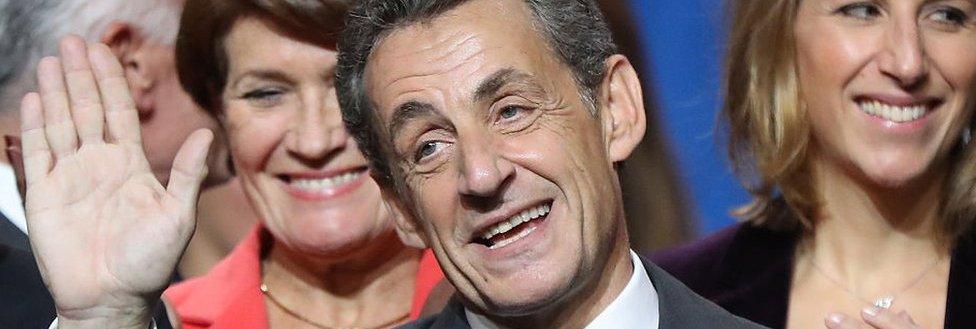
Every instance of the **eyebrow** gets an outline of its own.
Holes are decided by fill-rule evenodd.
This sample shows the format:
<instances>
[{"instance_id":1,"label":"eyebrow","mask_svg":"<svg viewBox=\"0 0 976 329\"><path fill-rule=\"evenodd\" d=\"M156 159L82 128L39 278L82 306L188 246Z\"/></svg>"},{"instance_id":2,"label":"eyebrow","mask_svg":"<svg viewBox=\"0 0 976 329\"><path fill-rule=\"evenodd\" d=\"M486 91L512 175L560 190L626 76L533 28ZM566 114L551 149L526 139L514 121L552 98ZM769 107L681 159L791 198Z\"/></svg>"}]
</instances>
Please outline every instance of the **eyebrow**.
<instances>
[{"instance_id":1,"label":"eyebrow","mask_svg":"<svg viewBox=\"0 0 976 329\"><path fill-rule=\"evenodd\" d=\"M240 75L236 77L230 85L231 86L236 86L242 81L247 78L254 78L260 80L288 81L292 80L284 74L278 71L272 70L250 70L252 71L247 71Z\"/></svg>"},{"instance_id":2,"label":"eyebrow","mask_svg":"<svg viewBox=\"0 0 976 329\"><path fill-rule=\"evenodd\" d=\"M512 68L504 68L495 72L480 82L472 98L477 104L491 98L499 92L504 86L518 82L531 82L532 80L530 75ZM418 101L409 101L398 106L392 115L391 123L389 133L392 138L396 139L398 134L409 121L416 118L424 116L434 116L437 112L436 107L431 104Z\"/></svg>"},{"instance_id":3,"label":"eyebrow","mask_svg":"<svg viewBox=\"0 0 976 329\"><path fill-rule=\"evenodd\" d=\"M248 78L252 78L260 80L270 80L282 82L293 82L293 79L286 74L280 71L272 69L258 69L246 71L238 76L228 85L235 86L245 79ZM334 66L328 67L320 73L320 77L324 80L333 81L336 68L337 67Z\"/></svg>"},{"instance_id":4,"label":"eyebrow","mask_svg":"<svg viewBox=\"0 0 976 329\"><path fill-rule=\"evenodd\" d=\"M433 116L436 112L435 108L432 104L416 101L409 101L397 107L392 115L391 126L389 132L391 137L396 138L400 131L409 121L418 117L427 116Z\"/></svg>"},{"instance_id":5,"label":"eyebrow","mask_svg":"<svg viewBox=\"0 0 976 329\"><path fill-rule=\"evenodd\" d=\"M479 103L489 99L495 95L505 86L512 83L525 80L532 80L530 75L512 68L506 68L498 70L480 83L473 96L474 101Z\"/></svg>"}]
</instances>

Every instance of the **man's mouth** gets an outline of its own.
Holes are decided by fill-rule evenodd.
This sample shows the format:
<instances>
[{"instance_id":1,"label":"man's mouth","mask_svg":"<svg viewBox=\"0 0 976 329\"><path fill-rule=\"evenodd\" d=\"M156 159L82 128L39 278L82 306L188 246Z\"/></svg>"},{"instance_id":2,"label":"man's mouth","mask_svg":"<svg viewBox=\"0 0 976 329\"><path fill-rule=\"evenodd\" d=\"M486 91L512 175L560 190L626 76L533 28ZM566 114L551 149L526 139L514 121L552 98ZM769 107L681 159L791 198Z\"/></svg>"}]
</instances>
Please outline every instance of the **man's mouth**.
<instances>
[{"instance_id":1,"label":"man's mouth","mask_svg":"<svg viewBox=\"0 0 976 329\"><path fill-rule=\"evenodd\" d=\"M932 102L920 103L902 106L890 104L874 99L862 99L857 102L858 108L863 112L869 115L888 121L896 123L905 123L914 121L923 117L935 107Z\"/></svg>"},{"instance_id":2,"label":"man's mouth","mask_svg":"<svg viewBox=\"0 0 976 329\"><path fill-rule=\"evenodd\" d=\"M474 242L480 244L484 245L493 250L507 246L529 235L537 228L537 224L546 219L551 210L552 201L551 200L522 211L517 214L512 216L507 219L486 228L476 235Z\"/></svg>"}]
</instances>

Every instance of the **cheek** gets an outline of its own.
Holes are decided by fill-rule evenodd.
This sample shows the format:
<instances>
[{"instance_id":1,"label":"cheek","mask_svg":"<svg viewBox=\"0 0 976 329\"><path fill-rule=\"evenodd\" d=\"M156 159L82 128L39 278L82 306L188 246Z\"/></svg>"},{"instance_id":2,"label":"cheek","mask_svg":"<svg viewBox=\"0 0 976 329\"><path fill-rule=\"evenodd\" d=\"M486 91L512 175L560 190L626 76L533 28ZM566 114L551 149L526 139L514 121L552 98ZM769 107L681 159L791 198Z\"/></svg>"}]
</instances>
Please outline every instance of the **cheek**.
<instances>
[{"instance_id":1,"label":"cheek","mask_svg":"<svg viewBox=\"0 0 976 329\"><path fill-rule=\"evenodd\" d=\"M250 172L260 171L270 159L271 156L278 147L287 131L288 119L285 115L275 114L260 115L243 111L230 111L226 112L225 124L231 149L231 153L239 174L246 174Z\"/></svg>"},{"instance_id":2,"label":"cheek","mask_svg":"<svg viewBox=\"0 0 976 329\"><path fill-rule=\"evenodd\" d=\"M926 53L932 60L934 68L939 74L943 74L951 88L965 98L968 104L973 103L972 96L976 91L976 41L968 40L940 40L936 39L926 43Z\"/></svg>"},{"instance_id":3,"label":"cheek","mask_svg":"<svg viewBox=\"0 0 976 329\"><path fill-rule=\"evenodd\" d=\"M835 99L842 94L849 83L862 73L877 51L879 41L874 31L851 30L829 24L818 24L814 22L806 25L815 25L811 28L799 27L796 36L796 63L800 86L805 99L809 103Z\"/></svg>"},{"instance_id":4,"label":"cheek","mask_svg":"<svg viewBox=\"0 0 976 329\"><path fill-rule=\"evenodd\" d=\"M425 230L424 234L437 240L453 239L454 222L458 205L459 207L457 177L445 172L441 172L430 176L408 178L407 186L413 195L413 199L420 207L414 207L417 211L417 218L422 220L420 229ZM436 238L442 235L444 239ZM447 241L443 243L452 243Z\"/></svg>"}]
</instances>

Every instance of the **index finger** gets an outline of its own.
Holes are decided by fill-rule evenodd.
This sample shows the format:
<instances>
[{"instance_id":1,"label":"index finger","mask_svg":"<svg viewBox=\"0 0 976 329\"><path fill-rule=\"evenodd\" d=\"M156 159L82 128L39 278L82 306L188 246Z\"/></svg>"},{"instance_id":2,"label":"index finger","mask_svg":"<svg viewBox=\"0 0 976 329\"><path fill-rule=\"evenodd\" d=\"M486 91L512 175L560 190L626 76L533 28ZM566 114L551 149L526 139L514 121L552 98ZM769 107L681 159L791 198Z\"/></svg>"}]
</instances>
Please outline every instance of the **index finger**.
<instances>
[{"instance_id":1,"label":"index finger","mask_svg":"<svg viewBox=\"0 0 976 329\"><path fill-rule=\"evenodd\" d=\"M862 318L874 328L883 329L918 329L918 327L910 316L904 311L896 314L892 310L875 307L870 307L862 310Z\"/></svg>"}]
</instances>

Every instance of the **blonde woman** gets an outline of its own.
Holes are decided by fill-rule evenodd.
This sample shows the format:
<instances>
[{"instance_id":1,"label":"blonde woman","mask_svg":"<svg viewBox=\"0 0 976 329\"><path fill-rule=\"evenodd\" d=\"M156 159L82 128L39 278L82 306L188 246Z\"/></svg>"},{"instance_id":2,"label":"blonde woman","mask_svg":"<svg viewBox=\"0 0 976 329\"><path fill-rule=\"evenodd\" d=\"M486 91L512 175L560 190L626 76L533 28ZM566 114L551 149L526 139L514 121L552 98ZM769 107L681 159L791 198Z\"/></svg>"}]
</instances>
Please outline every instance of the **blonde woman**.
<instances>
[{"instance_id":1,"label":"blonde woman","mask_svg":"<svg viewBox=\"0 0 976 329\"><path fill-rule=\"evenodd\" d=\"M973 144L969 142L976 84L976 4L972 1L733 0L733 24L729 47L724 114L730 133L730 155L754 199L737 213L745 222L696 244L659 255L656 261L698 292L736 314L775 328L972 328L976 323L976 246L971 242L975 204Z\"/></svg>"}]
</instances>

